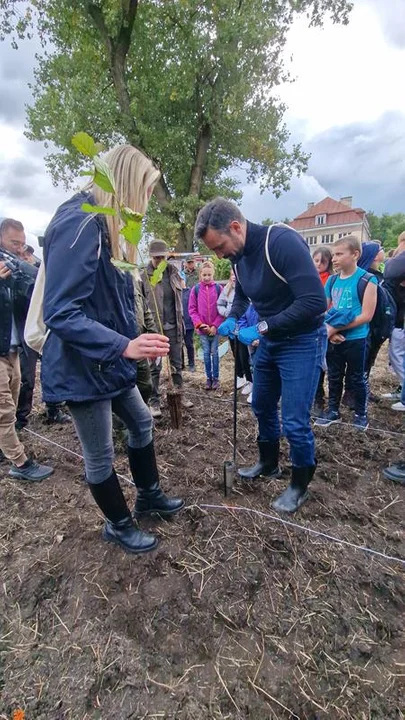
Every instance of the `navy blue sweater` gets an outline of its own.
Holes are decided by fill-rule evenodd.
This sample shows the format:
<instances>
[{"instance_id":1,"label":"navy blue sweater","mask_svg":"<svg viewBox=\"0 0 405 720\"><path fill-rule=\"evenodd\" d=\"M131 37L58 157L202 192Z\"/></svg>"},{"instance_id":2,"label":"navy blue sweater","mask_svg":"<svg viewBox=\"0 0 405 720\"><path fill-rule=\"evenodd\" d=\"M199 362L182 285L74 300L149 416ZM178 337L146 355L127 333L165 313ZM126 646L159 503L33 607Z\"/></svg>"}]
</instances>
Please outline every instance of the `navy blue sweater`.
<instances>
[{"instance_id":1,"label":"navy blue sweater","mask_svg":"<svg viewBox=\"0 0 405 720\"><path fill-rule=\"evenodd\" d=\"M247 309L250 298L261 319L267 321L270 339L281 339L285 337L311 332L322 325L327 305L325 292L305 241L297 232L290 228L282 226L272 228L268 245L272 267L288 282L283 282L272 270L266 258L265 244L268 227L247 222L246 241L242 255L237 258L233 264L237 278L234 301L229 316L239 319Z\"/></svg>"}]
</instances>

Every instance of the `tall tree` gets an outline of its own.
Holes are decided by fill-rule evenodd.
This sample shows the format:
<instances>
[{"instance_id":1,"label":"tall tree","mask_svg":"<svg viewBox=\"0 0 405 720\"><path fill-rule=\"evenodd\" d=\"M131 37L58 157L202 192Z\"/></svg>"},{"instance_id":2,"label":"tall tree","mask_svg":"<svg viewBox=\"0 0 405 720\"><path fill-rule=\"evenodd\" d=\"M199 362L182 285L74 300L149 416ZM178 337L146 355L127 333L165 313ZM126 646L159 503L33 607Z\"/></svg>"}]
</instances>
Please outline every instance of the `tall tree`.
<instances>
[{"instance_id":1,"label":"tall tree","mask_svg":"<svg viewBox=\"0 0 405 720\"><path fill-rule=\"evenodd\" d=\"M307 157L299 145L290 145L288 132L283 122L284 107L273 94L277 85L286 78L282 58L287 32L297 13L306 13L312 25L320 25L327 14L336 22L347 22L351 4L346 0L145 0L33 0L3 0L0 33L12 34L16 44L30 31L38 34L44 47L35 72L34 104L28 108L28 138L52 143L58 150L47 155L47 165L55 182L62 180L68 185L80 168L81 160L69 142L76 131L85 130L108 146L122 140L138 145L156 160L163 173L156 190L148 228L182 249L192 249L194 216L204 201L219 193L238 198L237 183L228 172L237 165L246 168L250 182L259 181L261 189L270 188L277 195L288 188L291 175L306 170Z\"/></svg>"}]
</instances>

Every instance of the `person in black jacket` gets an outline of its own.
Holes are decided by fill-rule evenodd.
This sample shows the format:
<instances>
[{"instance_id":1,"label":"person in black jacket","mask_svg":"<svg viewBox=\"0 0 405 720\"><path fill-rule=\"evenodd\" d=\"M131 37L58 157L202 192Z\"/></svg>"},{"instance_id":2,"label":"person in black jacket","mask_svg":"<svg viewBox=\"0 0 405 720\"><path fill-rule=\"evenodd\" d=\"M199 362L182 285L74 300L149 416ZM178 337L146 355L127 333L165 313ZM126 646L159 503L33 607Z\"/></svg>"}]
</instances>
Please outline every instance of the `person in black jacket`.
<instances>
[{"instance_id":1,"label":"person in black jacket","mask_svg":"<svg viewBox=\"0 0 405 720\"><path fill-rule=\"evenodd\" d=\"M272 505L276 510L295 512L308 497L307 488L316 468L314 436L310 424L310 413L326 351L326 330L323 323L326 301L325 293L307 246L302 237L290 227L282 224L271 228L254 224L245 219L237 206L228 200L217 198L200 210L196 221L195 236L219 257L231 260L237 280L234 300L229 317L219 328L218 333L231 337L236 335L237 321L247 309L250 299L260 318L258 325L241 329L237 335L239 341L248 345L255 341L260 340L255 359L252 407L259 424L259 461L252 467L238 470L242 478L249 479L262 475L278 477L280 426L278 414L278 405L280 398L284 434L289 441L292 464L292 477L290 485Z\"/></svg>"},{"instance_id":2,"label":"person in black jacket","mask_svg":"<svg viewBox=\"0 0 405 720\"><path fill-rule=\"evenodd\" d=\"M158 514L163 517L170 517L184 506L184 501L178 498L170 499L161 491L152 434L153 426L152 417L136 386L136 361L142 358L151 359L168 355L169 339L159 333L138 335L134 311L134 288L131 275L116 268L111 262L113 258L132 260L133 248L129 245L122 247L118 217L84 213L81 207L84 202L101 206L116 205L112 195L91 184L60 207L48 226L44 240L45 283L43 312L45 324L50 331L43 349L41 375L44 399L48 401L67 401L82 446L85 463L86 479L94 499L106 517L103 538L133 553L148 552L156 547L158 539L137 529L121 489L113 466L112 411L118 415L128 428L128 454L131 473L138 491L134 511L136 517ZM159 172L141 151L128 144L110 150L105 159L114 177L119 200L124 206L142 214L146 212L148 202Z\"/></svg>"},{"instance_id":3,"label":"person in black jacket","mask_svg":"<svg viewBox=\"0 0 405 720\"><path fill-rule=\"evenodd\" d=\"M24 447L16 434L16 412L21 382L19 350L22 345L24 326L36 273L24 262L20 263L19 257L22 257L25 245L25 233L21 222L6 217L0 225L0 424L0 449L3 455L13 463L9 474L14 478L32 481L42 481L54 471L50 466L40 465L26 455Z\"/></svg>"}]
</instances>

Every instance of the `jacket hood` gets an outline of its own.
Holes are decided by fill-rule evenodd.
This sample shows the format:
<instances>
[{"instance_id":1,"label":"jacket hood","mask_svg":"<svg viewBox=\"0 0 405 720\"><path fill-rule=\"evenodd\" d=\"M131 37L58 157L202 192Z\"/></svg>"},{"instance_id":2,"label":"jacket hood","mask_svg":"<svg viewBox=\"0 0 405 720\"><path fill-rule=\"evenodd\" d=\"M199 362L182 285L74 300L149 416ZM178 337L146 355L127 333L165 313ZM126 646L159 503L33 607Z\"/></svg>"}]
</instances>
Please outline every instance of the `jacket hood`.
<instances>
[{"instance_id":1,"label":"jacket hood","mask_svg":"<svg viewBox=\"0 0 405 720\"><path fill-rule=\"evenodd\" d=\"M381 249L379 243L371 241L367 241L362 244L362 254L358 261L357 266L367 271L368 271Z\"/></svg>"}]
</instances>

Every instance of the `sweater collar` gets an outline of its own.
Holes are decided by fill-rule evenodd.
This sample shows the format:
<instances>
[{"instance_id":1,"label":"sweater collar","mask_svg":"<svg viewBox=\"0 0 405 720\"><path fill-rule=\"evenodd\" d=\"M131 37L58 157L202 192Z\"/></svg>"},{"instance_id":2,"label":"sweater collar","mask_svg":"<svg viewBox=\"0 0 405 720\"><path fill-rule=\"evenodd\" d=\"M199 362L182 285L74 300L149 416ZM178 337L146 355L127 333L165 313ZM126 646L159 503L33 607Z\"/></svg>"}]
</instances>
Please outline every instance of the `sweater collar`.
<instances>
[{"instance_id":1,"label":"sweater collar","mask_svg":"<svg viewBox=\"0 0 405 720\"><path fill-rule=\"evenodd\" d=\"M247 221L246 240L242 255L248 256L255 252L257 248L257 241L262 238L266 236L268 230L267 226L257 224Z\"/></svg>"}]
</instances>

